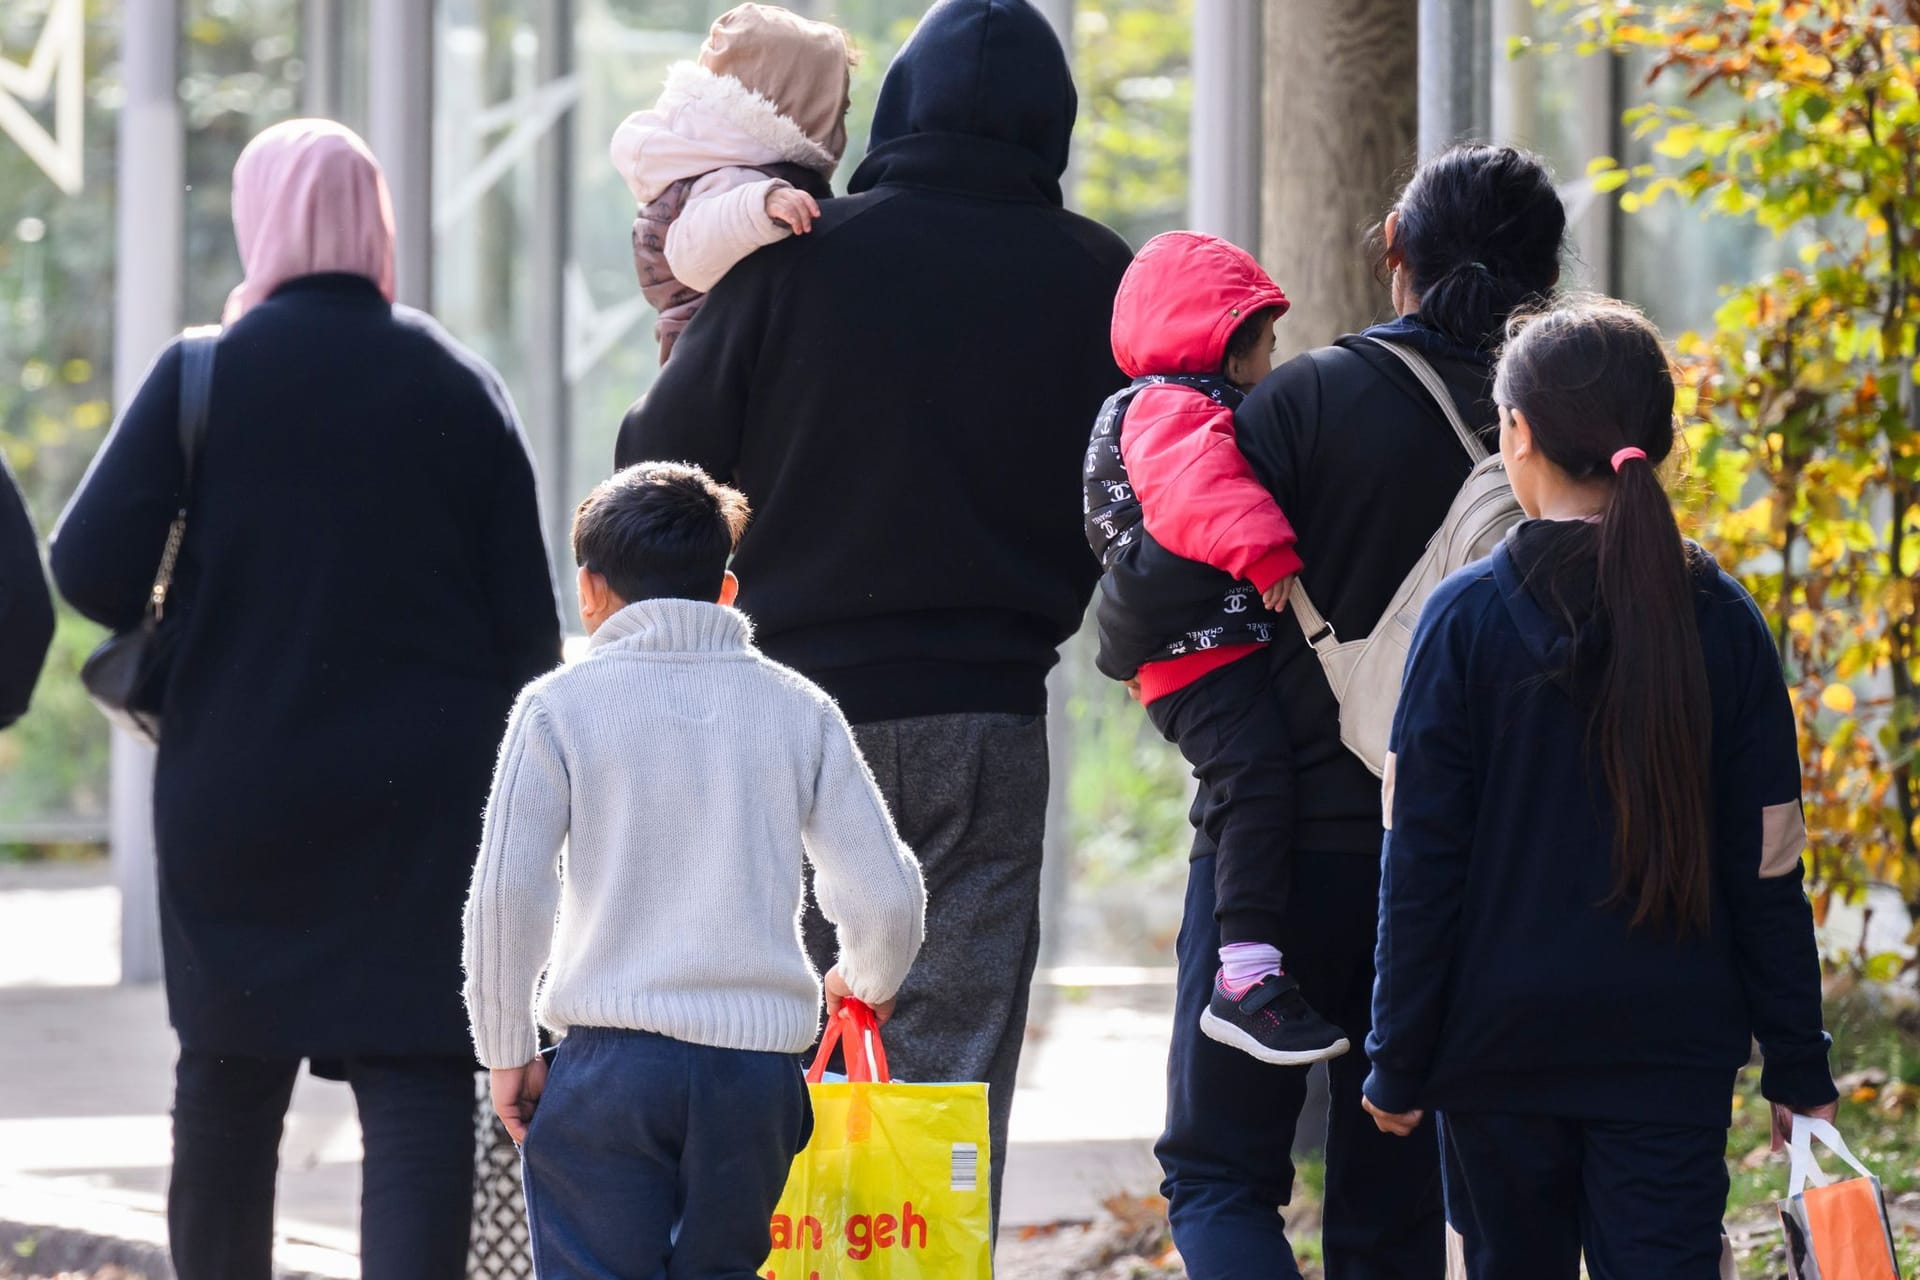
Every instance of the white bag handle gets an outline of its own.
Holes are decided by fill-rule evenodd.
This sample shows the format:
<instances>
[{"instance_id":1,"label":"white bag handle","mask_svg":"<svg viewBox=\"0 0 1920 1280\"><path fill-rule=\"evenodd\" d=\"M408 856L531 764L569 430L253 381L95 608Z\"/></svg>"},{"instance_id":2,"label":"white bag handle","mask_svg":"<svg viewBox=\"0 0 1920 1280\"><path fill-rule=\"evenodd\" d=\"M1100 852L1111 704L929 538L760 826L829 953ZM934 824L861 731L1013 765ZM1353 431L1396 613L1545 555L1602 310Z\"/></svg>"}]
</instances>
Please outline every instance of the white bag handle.
<instances>
[{"instance_id":1,"label":"white bag handle","mask_svg":"<svg viewBox=\"0 0 1920 1280\"><path fill-rule=\"evenodd\" d=\"M1795 1114L1792 1118L1788 1199L1800 1194L1809 1181L1816 1187L1829 1185L1833 1180L1818 1165L1812 1152L1812 1139L1817 1137L1827 1148L1863 1177L1873 1177L1871 1173L1852 1153L1834 1125L1827 1120Z\"/></svg>"}]
</instances>

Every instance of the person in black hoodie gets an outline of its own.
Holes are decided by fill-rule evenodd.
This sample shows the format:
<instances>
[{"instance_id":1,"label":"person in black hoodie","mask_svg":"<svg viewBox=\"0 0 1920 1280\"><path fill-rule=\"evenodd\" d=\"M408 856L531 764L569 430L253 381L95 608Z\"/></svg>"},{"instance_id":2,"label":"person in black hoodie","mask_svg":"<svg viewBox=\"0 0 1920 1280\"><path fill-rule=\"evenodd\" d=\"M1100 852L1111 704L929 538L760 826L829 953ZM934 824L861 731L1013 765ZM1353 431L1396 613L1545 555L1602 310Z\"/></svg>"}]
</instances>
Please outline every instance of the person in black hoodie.
<instances>
[{"instance_id":1,"label":"person in black hoodie","mask_svg":"<svg viewBox=\"0 0 1920 1280\"><path fill-rule=\"evenodd\" d=\"M29 514L10 469L0 457L0 729L7 728L26 713L53 635L55 621L50 593L40 559L38 541Z\"/></svg>"},{"instance_id":2,"label":"person in black hoodie","mask_svg":"<svg viewBox=\"0 0 1920 1280\"><path fill-rule=\"evenodd\" d=\"M749 255L716 286L649 394L630 411L620 433L615 462L689 461L746 492L756 512L734 564L763 651L820 684L840 702L929 881L928 941L887 1032L894 1068L907 1080L986 1080L991 1086L995 1197L1038 937L1038 889L1047 788L1044 681L1060 643L1079 627L1098 572L1079 528L1079 473L1088 425L1106 396L1125 382L1108 347L1112 303L1131 251L1109 229L1063 210L1061 186L1077 104L1066 57L1050 25L1027 0L944 0L932 7L887 71L867 153L844 198L826 202L812 232ZM809 920L816 961L829 961L831 934Z\"/></svg>"},{"instance_id":3,"label":"person in black hoodie","mask_svg":"<svg viewBox=\"0 0 1920 1280\"><path fill-rule=\"evenodd\" d=\"M1282 364L1251 393L1235 415L1239 448L1294 524L1306 589L1344 638L1367 636L1438 528L1471 463L1440 409L1398 359L1371 340L1411 344L1439 371L1465 421L1490 433L1497 419L1490 397L1493 349L1513 308L1554 288L1566 218L1549 176L1538 160L1510 148L1457 147L1422 164L1382 226L1397 319ZM1305 1069L1263 1066L1190 1030L1210 1000L1218 949L1213 845L1203 832L1195 840L1182 933L1166 1130L1157 1148L1175 1241L1193 1276L1206 1280L1293 1276L1283 1216L1295 1177L1290 1152L1307 1090ZM1337 702L1295 618L1284 614L1270 647L1271 681L1291 758L1285 793L1275 797L1276 844L1291 862L1292 886L1284 924L1289 967L1311 1005L1359 1041L1369 1028L1382 824L1379 781L1341 742ZM1445 1261L1438 1150L1430 1134L1410 1143L1381 1135L1360 1108L1366 1054L1354 1051L1330 1064L1323 1241L1329 1274L1348 1280L1439 1280Z\"/></svg>"},{"instance_id":4,"label":"person in black hoodie","mask_svg":"<svg viewBox=\"0 0 1920 1280\"><path fill-rule=\"evenodd\" d=\"M1757 1036L1765 1059L1761 1090L1777 1109L1830 1118L1837 1093L1828 1070L1812 912L1802 890L1803 822L1796 722L1769 629L1748 593L1679 533L1657 472L1676 439L1672 371L1654 326L1625 304L1594 301L1528 318L1506 347L1495 388L1507 474L1528 517L1490 559L1456 573L1427 600L1414 638L1385 777L1389 803L1367 1105L1383 1132L1410 1134L1437 1107L1449 1212L1475 1280L1576 1280L1582 1251L1593 1280L1717 1276L1728 1178L1724 1158L1734 1081Z\"/></svg>"}]
</instances>

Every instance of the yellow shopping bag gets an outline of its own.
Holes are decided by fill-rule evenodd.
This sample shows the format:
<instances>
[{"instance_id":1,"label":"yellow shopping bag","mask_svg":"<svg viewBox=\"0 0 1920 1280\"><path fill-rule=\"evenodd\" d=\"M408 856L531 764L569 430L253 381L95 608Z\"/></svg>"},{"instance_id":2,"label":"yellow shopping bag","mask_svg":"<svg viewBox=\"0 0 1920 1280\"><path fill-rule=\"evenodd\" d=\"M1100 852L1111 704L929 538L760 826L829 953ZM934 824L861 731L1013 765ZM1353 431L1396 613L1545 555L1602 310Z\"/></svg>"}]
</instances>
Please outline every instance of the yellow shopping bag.
<instances>
[{"instance_id":1,"label":"yellow shopping bag","mask_svg":"<svg viewBox=\"0 0 1920 1280\"><path fill-rule=\"evenodd\" d=\"M812 1138L795 1162L771 1223L772 1250L760 1273L771 1280L989 1280L991 1264L987 1087L983 1084L907 1084L891 1082L872 1010L850 999L829 1022L807 1080L815 1116ZM823 1083L825 1065L836 1044L844 1050L848 1074L846 1083Z\"/></svg>"}]
</instances>

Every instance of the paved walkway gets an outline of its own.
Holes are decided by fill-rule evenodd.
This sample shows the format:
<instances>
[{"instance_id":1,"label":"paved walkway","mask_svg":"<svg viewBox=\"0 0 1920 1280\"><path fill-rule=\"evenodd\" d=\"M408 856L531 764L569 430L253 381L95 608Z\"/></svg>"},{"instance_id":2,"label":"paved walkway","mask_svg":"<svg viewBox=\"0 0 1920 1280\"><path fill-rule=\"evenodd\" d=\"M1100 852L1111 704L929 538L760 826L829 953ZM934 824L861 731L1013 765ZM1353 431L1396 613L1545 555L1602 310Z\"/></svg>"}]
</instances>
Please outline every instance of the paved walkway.
<instances>
[{"instance_id":1,"label":"paved walkway","mask_svg":"<svg viewBox=\"0 0 1920 1280\"><path fill-rule=\"evenodd\" d=\"M168 1106L175 1045L159 988L109 986L117 977L117 894L97 870L0 870L0 1222L80 1218L157 1237L168 1162ZM1164 1106L1164 1058L1172 987L1164 970L1055 970L1039 990L1014 1115L1004 1212L1010 1225L1093 1218L1107 1196L1149 1193L1159 1178L1149 1150ZM315 1275L333 1274L353 1251L357 1221L359 1132L345 1085L304 1076L296 1090L282 1154L279 1200L282 1234L291 1245L306 1245Z\"/></svg>"}]
</instances>

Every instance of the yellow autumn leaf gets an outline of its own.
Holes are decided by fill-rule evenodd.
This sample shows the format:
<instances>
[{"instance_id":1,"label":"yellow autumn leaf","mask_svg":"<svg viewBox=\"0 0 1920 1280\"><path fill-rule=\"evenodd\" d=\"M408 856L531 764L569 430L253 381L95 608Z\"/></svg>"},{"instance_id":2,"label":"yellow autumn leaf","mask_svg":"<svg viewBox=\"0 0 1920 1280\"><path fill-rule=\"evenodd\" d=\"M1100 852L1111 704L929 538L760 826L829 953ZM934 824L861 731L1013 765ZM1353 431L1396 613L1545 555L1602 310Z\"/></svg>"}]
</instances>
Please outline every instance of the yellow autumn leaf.
<instances>
[{"instance_id":1,"label":"yellow autumn leaf","mask_svg":"<svg viewBox=\"0 0 1920 1280\"><path fill-rule=\"evenodd\" d=\"M1821 694L1821 703L1829 710L1843 714L1850 713L1854 708L1857 701L1851 687L1841 683L1826 685Z\"/></svg>"}]
</instances>

